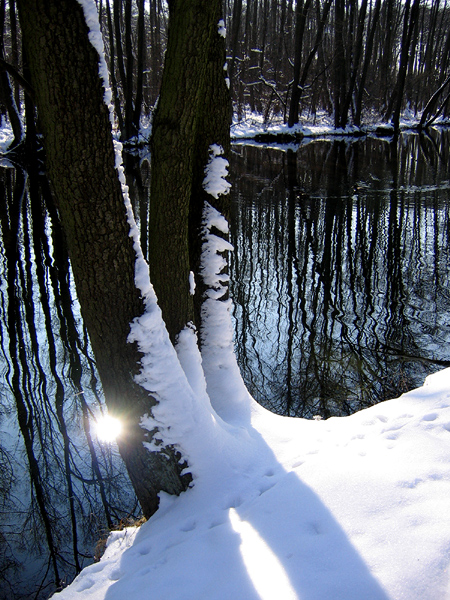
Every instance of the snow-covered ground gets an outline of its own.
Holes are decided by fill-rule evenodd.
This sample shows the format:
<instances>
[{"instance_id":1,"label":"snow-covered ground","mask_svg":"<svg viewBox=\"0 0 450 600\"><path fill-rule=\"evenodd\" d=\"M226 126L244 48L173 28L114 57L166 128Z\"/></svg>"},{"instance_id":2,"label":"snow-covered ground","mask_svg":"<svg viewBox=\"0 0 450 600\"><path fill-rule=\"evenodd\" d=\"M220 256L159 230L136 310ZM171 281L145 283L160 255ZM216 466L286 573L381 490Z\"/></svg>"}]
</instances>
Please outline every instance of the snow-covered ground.
<instances>
[{"instance_id":1,"label":"snow-covered ground","mask_svg":"<svg viewBox=\"0 0 450 600\"><path fill-rule=\"evenodd\" d=\"M370 115L360 127L349 125L344 129L336 129L333 124L333 117L323 111L316 114L302 116L298 125L290 128L283 121L282 116L273 116L269 122L265 123L262 115L248 112L239 118L235 114L231 128L231 134L234 141L251 139L262 134L268 134L274 136L303 136L307 138L314 138L328 136L345 136L349 137L364 134L371 134L382 131L384 135L394 135L393 127L388 123L384 123L380 115ZM405 110L401 117L400 124L400 131L417 129L420 119L420 115L415 114L411 111ZM449 127L449 120L439 117L433 126L438 127Z\"/></svg>"},{"instance_id":2,"label":"snow-covered ground","mask_svg":"<svg viewBox=\"0 0 450 600\"><path fill-rule=\"evenodd\" d=\"M244 392L232 369L226 374L240 399L240 410L222 410L224 420L215 414L216 440L207 439L202 450L206 456L192 489L176 498L163 495L159 511L143 526L112 533L101 562L88 567L55 599L162 600L339 600L442 600L450 598L450 369L430 376L421 388L348 417L311 421L275 416L255 404ZM198 444L202 443L202 431L198 430Z\"/></svg>"}]
</instances>

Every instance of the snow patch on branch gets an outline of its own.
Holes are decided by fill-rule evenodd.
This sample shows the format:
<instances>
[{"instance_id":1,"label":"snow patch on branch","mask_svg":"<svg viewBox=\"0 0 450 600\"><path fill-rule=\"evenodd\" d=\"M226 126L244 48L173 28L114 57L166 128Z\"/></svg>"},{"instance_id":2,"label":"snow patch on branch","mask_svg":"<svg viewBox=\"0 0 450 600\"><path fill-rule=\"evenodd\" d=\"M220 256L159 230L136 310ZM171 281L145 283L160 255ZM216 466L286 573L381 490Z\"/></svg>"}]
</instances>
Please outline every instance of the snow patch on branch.
<instances>
[{"instance_id":1,"label":"snow patch on branch","mask_svg":"<svg viewBox=\"0 0 450 600\"><path fill-rule=\"evenodd\" d=\"M189 283L190 295L192 295L192 297L195 293L196 284L194 272L192 271L190 271L189 276Z\"/></svg>"},{"instance_id":2,"label":"snow patch on branch","mask_svg":"<svg viewBox=\"0 0 450 600\"><path fill-rule=\"evenodd\" d=\"M222 157L224 152L223 148L218 144L214 144L209 147L210 155L209 160L205 168L205 177L203 183L203 187L205 191L216 199L221 195L225 195L229 193L231 185L226 179L228 173L229 161Z\"/></svg>"},{"instance_id":3,"label":"snow patch on branch","mask_svg":"<svg viewBox=\"0 0 450 600\"><path fill-rule=\"evenodd\" d=\"M233 328L231 317L233 310L232 300L226 298L228 290L229 276L227 272L227 253L234 250L232 244L220 234L228 237L229 229L228 220L208 202L204 202L202 232L203 240L200 271L207 288L201 310L202 322L201 338L202 342L202 362L208 396L212 406L219 416L230 424L250 421L253 402L242 379L234 351ZM228 194L231 186L225 179L228 173L228 162L222 157L223 147L213 144L210 148L210 159L205 171L204 189L215 199L224 194Z\"/></svg>"},{"instance_id":4,"label":"snow patch on branch","mask_svg":"<svg viewBox=\"0 0 450 600\"><path fill-rule=\"evenodd\" d=\"M218 23L218 32L221 37L226 38L226 30L225 23L223 19L220 19Z\"/></svg>"},{"instance_id":5,"label":"snow patch on branch","mask_svg":"<svg viewBox=\"0 0 450 600\"><path fill-rule=\"evenodd\" d=\"M226 62L223 67L223 69L225 77L225 81L228 89L230 89L230 80L228 76L228 63Z\"/></svg>"},{"instance_id":6,"label":"snow patch on branch","mask_svg":"<svg viewBox=\"0 0 450 600\"><path fill-rule=\"evenodd\" d=\"M227 240L212 233L212 229L215 228L224 234L228 234L228 223L224 216L207 202L205 202L203 217L203 236L204 242L202 246L201 263L201 273L204 281L207 287L206 296L210 298L220 299L228 289L224 286L229 282L229 275L225 272L227 265L226 252L234 250L233 246Z\"/></svg>"}]
</instances>

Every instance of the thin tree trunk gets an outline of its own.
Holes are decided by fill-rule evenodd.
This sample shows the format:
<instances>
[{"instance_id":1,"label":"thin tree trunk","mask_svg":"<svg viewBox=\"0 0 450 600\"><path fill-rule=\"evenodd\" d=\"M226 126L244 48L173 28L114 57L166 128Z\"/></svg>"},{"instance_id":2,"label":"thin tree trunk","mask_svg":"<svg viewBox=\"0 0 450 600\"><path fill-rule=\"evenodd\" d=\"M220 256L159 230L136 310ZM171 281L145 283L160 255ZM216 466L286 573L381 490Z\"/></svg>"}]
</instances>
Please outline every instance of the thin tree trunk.
<instances>
[{"instance_id":1,"label":"thin tree trunk","mask_svg":"<svg viewBox=\"0 0 450 600\"><path fill-rule=\"evenodd\" d=\"M106 5L108 27L110 47L110 62L109 69L115 112L118 122L119 129L122 133L124 129L124 123L121 104L118 92L115 68L115 59L116 55L115 50L115 44L113 24L110 5L110 0L107 0Z\"/></svg>"},{"instance_id":2,"label":"thin tree trunk","mask_svg":"<svg viewBox=\"0 0 450 600\"><path fill-rule=\"evenodd\" d=\"M293 110L292 108L292 98L291 99L291 107L289 117L289 126L291 127L298 122L299 116L299 106L304 87L314 58L321 44L324 30L332 3L333 0L326 0L316 33L314 45L310 52L304 65L301 77L297 85L298 92L297 105L297 110L294 105ZM292 109L292 119L291 118L291 109ZM320 12L317 13L320 17Z\"/></svg>"},{"instance_id":3,"label":"thin tree trunk","mask_svg":"<svg viewBox=\"0 0 450 600\"><path fill-rule=\"evenodd\" d=\"M0 72L0 98L7 110L9 119L13 132L14 138L10 146L10 149L14 148L23 141L23 130L22 123L17 105L16 104L13 90L8 73L5 69ZM4 35L5 19L6 13L5 0L2 0L0 6L0 57L4 62L5 58Z\"/></svg>"},{"instance_id":4,"label":"thin tree trunk","mask_svg":"<svg viewBox=\"0 0 450 600\"><path fill-rule=\"evenodd\" d=\"M367 6L367 0L362 0L359 10L360 10L359 14L357 34L353 56L352 71L350 81L345 100L341 109L341 115L340 119L341 123L341 127L346 127L348 120L348 114L355 89L358 71L359 68L363 45L363 39Z\"/></svg>"},{"instance_id":5,"label":"thin tree trunk","mask_svg":"<svg viewBox=\"0 0 450 600\"><path fill-rule=\"evenodd\" d=\"M300 0L296 6L295 44L294 69L294 74L292 92L290 104L288 124L291 127L298 122L299 103L302 91L299 85L300 79L304 32L307 16L312 0L307 0L304 2Z\"/></svg>"},{"instance_id":6,"label":"thin tree trunk","mask_svg":"<svg viewBox=\"0 0 450 600\"><path fill-rule=\"evenodd\" d=\"M398 131L406 79L407 70L410 56L411 42L416 19L418 12L420 0L414 0L412 8L410 0L406 0L404 10L404 21L400 62L397 80L385 117L387 119L392 117L391 121L395 131Z\"/></svg>"},{"instance_id":7,"label":"thin tree trunk","mask_svg":"<svg viewBox=\"0 0 450 600\"><path fill-rule=\"evenodd\" d=\"M131 23L132 17L132 0L125 0L125 40L126 62L126 82L123 82L125 103L125 127L124 140L128 140L137 132L133 131L133 119L134 115L133 98L133 86L134 60L132 38L132 27Z\"/></svg>"},{"instance_id":8,"label":"thin tree trunk","mask_svg":"<svg viewBox=\"0 0 450 600\"><path fill-rule=\"evenodd\" d=\"M136 88L133 119L133 129L135 133L139 132L141 114L142 110L143 98L144 67L145 59L145 0L137 0L138 5L137 42L137 59L136 70L137 74L136 83Z\"/></svg>"},{"instance_id":9,"label":"thin tree trunk","mask_svg":"<svg viewBox=\"0 0 450 600\"><path fill-rule=\"evenodd\" d=\"M341 127L341 110L346 90L347 71L345 58L344 39L345 7L344 0L335 0L335 26L334 31L335 39L333 63L333 91L334 113L334 122L335 128Z\"/></svg>"},{"instance_id":10,"label":"thin tree trunk","mask_svg":"<svg viewBox=\"0 0 450 600\"><path fill-rule=\"evenodd\" d=\"M370 30L366 44L364 62L362 70L358 92L356 100L355 121L355 125L360 126L361 122L362 108L362 103L366 80L372 56L374 38L380 14L381 0L376 0L372 22Z\"/></svg>"},{"instance_id":11,"label":"thin tree trunk","mask_svg":"<svg viewBox=\"0 0 450 600\"><path fill-rule=\"evenodd\" d=\"M426 128L430 123L430 117L437 104L439 97L445 88L450 82L450 77L448 77L444 83L434 92L428 102L423 111L419 125L419 130Z\"/></svg>"}]
</instances>

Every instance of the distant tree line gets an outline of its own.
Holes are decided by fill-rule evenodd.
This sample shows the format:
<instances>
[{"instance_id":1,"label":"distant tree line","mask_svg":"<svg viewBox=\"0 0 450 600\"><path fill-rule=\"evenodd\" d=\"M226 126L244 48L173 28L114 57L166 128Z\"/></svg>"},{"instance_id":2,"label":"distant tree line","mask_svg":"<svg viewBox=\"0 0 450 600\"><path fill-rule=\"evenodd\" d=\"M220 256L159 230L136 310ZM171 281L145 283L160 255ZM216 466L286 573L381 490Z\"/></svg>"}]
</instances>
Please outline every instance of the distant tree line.
<instances>
[{"instance_id":1,"label":"distant tree line","mask_svg":"<svg viewBox=\"0 0 450 600\"><path fill-rule=\"evenodd\" d=\"M398 125L401 113L409 108L425 127L437 116L449 117L450 85L450 6L446 0L237 0L224 0L227 30L227 61L234 109L239 118L249 111L261 114L267 123L276 115L292 126L303 116L314 118L323 112L333 117L335 127L343 128L350 124L358 126L375 118ZM96 0L105 44L118 127L123 140L128 140L138 133L141 116L150 114L158 96L167 37L168 7L166 0ZM17 18L15 0L0 0L0 97L2 113L8 115L18 143L23 133L20 116L24 100L23 89L28 90L26 68L23 64L20 29Z\"/></svg>"},{"instance_id":2,"label":"distant tree line","mask_svg":"<svg viewBox=\"0 0 450 600\"><path fill-rule=\"evenodd\" d=\"M400 112L407 108L420 115L435 91L448 81L450 73L450 9L446 0L404 0L297 0L227 0L227 12L229 69L232 83L234 106L239 115L249 108L269 119L274 113L281 114L290 125L296 124L302 114L316 115L321 110L333 115L336 128L350 124L360 125L372 112L397 126ZM448 116L449 89L447 85L436 99L429 112L429 117L439 110Z\"/></svg>"}]
</instances>

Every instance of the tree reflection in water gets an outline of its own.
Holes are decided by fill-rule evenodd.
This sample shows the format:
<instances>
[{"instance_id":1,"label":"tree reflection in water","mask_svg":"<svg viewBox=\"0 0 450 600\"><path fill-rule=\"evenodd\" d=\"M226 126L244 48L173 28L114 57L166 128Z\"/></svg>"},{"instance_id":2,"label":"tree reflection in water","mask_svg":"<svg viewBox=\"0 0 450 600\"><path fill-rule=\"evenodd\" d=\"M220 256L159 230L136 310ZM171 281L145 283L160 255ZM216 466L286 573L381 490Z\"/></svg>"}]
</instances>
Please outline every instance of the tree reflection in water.
<instances>
[{"instance_id":1,"label":"tree reflection in water","mask_svg":"<svg viewBox=\"0 0 450 600\"><path fill-rule=\"evenodd\" d=\"M347 414L420 384L424 376L449 362L449 336L450 295L446 287L449 274L449 218L448 133L433 138L403 137L396 143L377 140L311 142L294 151L237 146L230 172L233 180L231 233L236 251L232 257L232 292L235 303L236 350L244 377L255 398L277 413L309 417ZM114 447L99 443L92 431L93 417L103 409L102 393L76 297L63 236L46 179L33 163L26 172L11 165L0 166L0 183L4 200L0 207L0 600L19 598L47 598L56 587L70 581L79 569L92 560L95 544L107 528L137 511L134 496ZM145 252L148 228L148 161L127 155L126 162L127 179Z\"/></svg>"},{"instance_id":2,"label":"tree reflection in water","mask_svg":"<svg viewBox=\"0 0 450 600\"><path fill-rule=\"evenodd\" d=\"M400 394L423 383L424 376L450 364L449 331L450 298L447 285L450 268L449 245L449 132L429 137L407 134L392 142L382 139L313 141L294 149L234 146L233 179L232 240L236 250L232 258L232 294L235 304L236 349L243 376L255 398L273 412L301 417L344 415Z\"/></svg>"},{"instance_id":3,"label":"tree reflection in water","mask_svg":"<svg viewBox=\"0 0 450 600\"><path fill-rule=\"evenodd\" d=\"M47 598L51 592L68 581L88 562L92 562L95 545L109 527L137 509L135 499L114 449L109 445L100 444L91 433L92 416L101 413L103 406L100 386L74 293L66 248L48 184L33 165L26 173L18 168L0 167L0 179L4 201L0 214L1 237L0 256L0 299L1 303L0 336L1 347L0 362L1 383L0 424L1 433L0 506L0 598Z\"/></svg>"}]
</instances>

